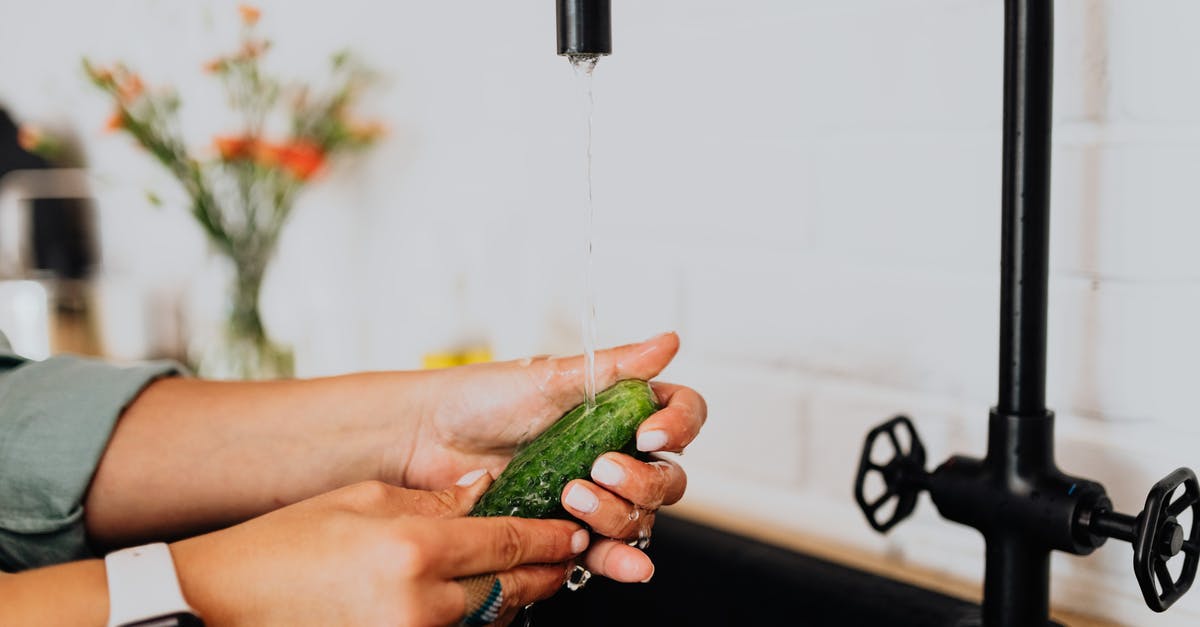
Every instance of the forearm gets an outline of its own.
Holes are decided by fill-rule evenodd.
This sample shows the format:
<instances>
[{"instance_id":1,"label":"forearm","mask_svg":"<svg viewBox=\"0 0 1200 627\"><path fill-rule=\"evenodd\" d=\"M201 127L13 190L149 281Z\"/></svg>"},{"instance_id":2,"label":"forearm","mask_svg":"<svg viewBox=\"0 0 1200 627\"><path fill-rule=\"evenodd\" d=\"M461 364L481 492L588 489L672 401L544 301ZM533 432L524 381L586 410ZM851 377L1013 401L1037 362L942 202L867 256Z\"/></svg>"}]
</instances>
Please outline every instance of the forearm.
<instances>
[{"instance_id":1,"label":"forearm","mask_svg":"<svg viewBox=\"0 0 1200 627\"><path fill-rule=\"evenodd\" d=\"M411 424L422 409L421 386L416 383L422 373L370 373L322 379L267 382L220 382L181 378L161 380L150 386L123 412L95 475L85 503L88 536L100 547L118 546L148 539L181 537L234 523L343 485L392 473L407 460L395 458L412 448L404 440L415 437Z\"/></svg>"},{"instance_id":2,"label":"forearm","mask_svg":"<svg viewBox=\"0 0 1200 627\"><path fill-rule=\"evenodd\" d=\"M0 575L0 623L7 625L36 625L50 627L60 626L79 627L105 625L108 614L107 585L104 564L102 560L89 560L33 570L14 575Z\"/></svg>"}]
</instances>

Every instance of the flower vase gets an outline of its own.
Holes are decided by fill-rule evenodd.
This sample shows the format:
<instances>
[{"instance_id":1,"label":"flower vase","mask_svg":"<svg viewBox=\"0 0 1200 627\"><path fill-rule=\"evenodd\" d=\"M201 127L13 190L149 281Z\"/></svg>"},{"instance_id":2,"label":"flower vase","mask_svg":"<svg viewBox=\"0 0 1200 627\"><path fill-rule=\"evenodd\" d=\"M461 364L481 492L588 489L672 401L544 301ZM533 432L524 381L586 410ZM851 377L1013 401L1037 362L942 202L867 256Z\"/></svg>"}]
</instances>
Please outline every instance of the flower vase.
<instances>
[{"instance_id":1,"label":"flower vase","mask_svg":"<svg viewBox=\"0 0 1200 627\"><path fill-rule=\"evenodd\" d=\"M294 356L291 348L273 341L268 334L260 315L259 300L266 264L264 260L233 260L234 272L227 294L225 316L215 336L202 344L194 358L196 372L203 378L230 380L261 380L291 378L294 374Z\"/></svg>"}]
</instances>

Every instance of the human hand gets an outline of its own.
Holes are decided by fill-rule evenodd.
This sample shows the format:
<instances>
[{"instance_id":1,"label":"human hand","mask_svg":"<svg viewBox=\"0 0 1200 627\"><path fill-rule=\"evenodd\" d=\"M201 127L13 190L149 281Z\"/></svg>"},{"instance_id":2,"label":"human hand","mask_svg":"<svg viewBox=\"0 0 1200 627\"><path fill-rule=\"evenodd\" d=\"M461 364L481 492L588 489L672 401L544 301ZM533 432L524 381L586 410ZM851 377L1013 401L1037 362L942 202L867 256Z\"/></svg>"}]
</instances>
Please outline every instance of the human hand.
<instances>
[{"instance_id":1,"label":"human hand","mask_svg":"<svg viewBox=\"0 0 1200 627\"><path fill-rule=\"evenodd\" d=\"M566 412L585 400L583 356L564 358L542 357L429 372L428 395L407 462L390 480L412 487L439 488L469 468L487 468L497 476L521 444L534 438ZM648 537L657 508L679 501L686 487L686 474L674 461L658 458L645 462L620 453L605 453L592 468L592 480L571 481L563 491L564 508L606 539L595 542L584 561L589 571L624 582L646 581L653 573L653 564L642 551L621 541ZM687 387L651 382L663 408L638 427L638 450L645 452L679 452L695 438L707 416L703 397ZM667 366L679 349L678 336L670 332L643 342L596 352L597 390L602 390L625 378L652 379Z\"/></svg>"},{"instance_id":2,"label":"human hand","mask_svg":"<svg viewBox=\"0 0 1200 627\"><path fill-rule=\"evenodd\" d=\"M457 625L466 611L466 593L458 578L496 572L502 587L501 625L523 606L549 597L561 587L570 569L570 562L588 546L588 532L572 521L462 517L491 483L486 473L467 473L452 489L436 492L405 489L374 481L359 483L317 496L229 528L178 542L171 546L184 595L210 625Z\"/></svg>"}]
</instances>

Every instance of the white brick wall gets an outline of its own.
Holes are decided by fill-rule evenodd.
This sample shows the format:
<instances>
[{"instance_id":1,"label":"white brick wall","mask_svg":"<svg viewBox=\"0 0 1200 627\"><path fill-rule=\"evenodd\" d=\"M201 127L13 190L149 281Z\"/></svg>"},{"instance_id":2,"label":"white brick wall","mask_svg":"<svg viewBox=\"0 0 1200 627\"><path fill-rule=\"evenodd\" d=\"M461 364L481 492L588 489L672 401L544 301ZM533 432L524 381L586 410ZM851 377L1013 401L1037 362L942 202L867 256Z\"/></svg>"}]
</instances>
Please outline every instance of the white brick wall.
<instances>
[{"instance_id":1,"label":"white brick wall","mask_svg":"<svg viewBox=\"0 0 1200 627\"><path fill-rule=\"evenodd\" d=\"M975 532L943 522L926 498L914 518L884 538L870 531L851 500L851 480L862 437L871 425L901 411L915 418L934 465L952 453L983 454L987 408L995 401L999 247L1002 5L1001 0L641 0L616 6L616 55L600 64L595 80L596 265L601 344L616 344L672 328L681 331L684 348L663 377L696 386L710 400L710 424L683 460L692 475L688 500L839 540L972 579L982 573L982 545ZM395 130L394 139L362 167L306 198L267 289L267 315L282 334L297 340L304 374L416 365L427 340L453 330L456 276L466 276L465 316L491 337L499 357L579 350L581 118L571 71L551 53L553 16L544 3L322 3L298 8L281 0L265 3L264 26L278 38L281 68L300 73L315 68L323 51L353 41L393 82L376 107ZM1192 0L1058 0L1049 402L1060 415L1059 457L1065 470L1105 482L1119 508L1135 512L1153 481L1179 465L1200 466L1200 429L1192 393L1200 370L1200 210L1200 4ZM20 19L0 19L0 97L25 119L65 120L79 127L98 166L109 268L156 286L201 267L202 251L185 219L139 205L139 187L157 176L140 154L94 132L106 111L74 72L79 54L128 59L159 80L210 55L230 30L220 26L233 2L196 3L186 8L141 0L99 4L63 0L23 5ZM1131 573L1129 548L1113 541L1090 559L1055 556L1054 601L1135 625L1188 625L1200 621L1200 593L1160 617L1144 609ZM220 116L202 110L195 127L212 128ZM202 80L182 79L188 92L205 93ZM167 242L184 254L163 262Z\"/></svg>"}]
</instances>

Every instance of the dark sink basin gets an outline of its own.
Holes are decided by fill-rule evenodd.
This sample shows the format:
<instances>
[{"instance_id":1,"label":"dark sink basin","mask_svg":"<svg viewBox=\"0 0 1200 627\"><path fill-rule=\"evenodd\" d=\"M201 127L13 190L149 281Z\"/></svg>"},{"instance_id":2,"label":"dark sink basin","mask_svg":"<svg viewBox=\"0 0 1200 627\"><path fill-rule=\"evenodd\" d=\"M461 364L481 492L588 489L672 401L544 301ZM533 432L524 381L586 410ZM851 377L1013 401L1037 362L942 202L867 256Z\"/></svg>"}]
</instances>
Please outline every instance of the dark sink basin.
<instances>
[{"instance_id":1,"label":"dark sink basin","mask_svg":"<svg viewBox=\"0 0 1200 627\"><path fill-rule=\"evenodd\" d=\"M564 591L532 608L531 625L538 627L721 625L897 626L963 627L979 624L979 605L769 544L660 512L656 523L653 542L648 551L657 566L654 579L646 584L617 584L597 577L577 592Z\"/></svg>"}]
</instances>

